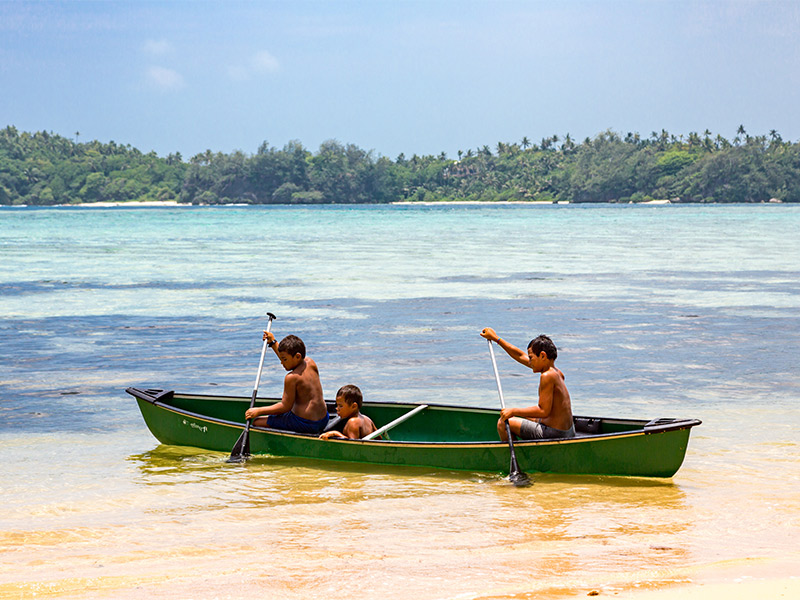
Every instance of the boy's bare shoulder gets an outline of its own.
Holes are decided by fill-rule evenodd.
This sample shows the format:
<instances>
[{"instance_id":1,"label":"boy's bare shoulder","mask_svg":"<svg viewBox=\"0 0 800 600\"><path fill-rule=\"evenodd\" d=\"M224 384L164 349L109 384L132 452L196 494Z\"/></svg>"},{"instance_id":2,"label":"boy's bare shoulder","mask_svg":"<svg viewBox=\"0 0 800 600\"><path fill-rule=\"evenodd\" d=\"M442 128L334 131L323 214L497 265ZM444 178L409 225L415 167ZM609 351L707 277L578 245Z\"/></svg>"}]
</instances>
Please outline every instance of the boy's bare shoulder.
<instances>
[{"instance_id":1,"label":"boy's bare shoulder","mask_svg":"<svg viewBox=\"0 0 800 600\"><path fill-rule=\"evenodd\" d=\"M541 379L548 382L557 382L565 380L565 376L563 372L559 369L555 367L551 367L550 369L541 374Z\"/></svg>"}]
</instances>

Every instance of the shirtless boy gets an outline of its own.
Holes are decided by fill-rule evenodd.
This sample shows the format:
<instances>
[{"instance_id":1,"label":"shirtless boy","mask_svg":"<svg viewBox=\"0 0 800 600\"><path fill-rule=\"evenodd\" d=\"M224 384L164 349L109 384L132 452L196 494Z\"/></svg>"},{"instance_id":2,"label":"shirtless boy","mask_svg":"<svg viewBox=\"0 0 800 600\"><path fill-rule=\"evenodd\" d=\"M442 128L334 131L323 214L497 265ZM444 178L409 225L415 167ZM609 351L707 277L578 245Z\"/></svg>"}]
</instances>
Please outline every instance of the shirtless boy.
<instances>
[{"instance_id":1,"label":"shirtless boy","mask_svg":"<svg viewBox=\"0 0 800 600\"><path fill-rule=\"evenodd\" d=\"M337 430L333 430L323 433L320 437L324 439L338 438L343 439L360 439L376 430L374 423L370 418L360 412L363 400L361 390L356 385L346 385L339 389L336 395L336 410L339 417L346 422L341 433Z\"/></svg>"},{"instance_id":2,"label":"shirtless boy","mask_svg":"<svg viewBox=\"0 0 800 600\"><path fill-rule=\"evenodd\" d=\"M264 332L263 338L275 352L286 371L282 400L269 406L255 407L246 411L245 418L253 419L252 425L305 433L317 434L323 431L328 421L328 413L324 399L317 365L311 358L307 358L304 344L299 337L292 335L287 336L278 343L272 332Z\"/></svg>"},{"instance_id":3,"label":"shirtless boy","mask_svg":"<svg viewBox=\"0 0 800 600\"><path fill-rule=\"evenodd\" d=\"M481 331L481 336L498 344L513 359L540 374L540 379L538 392L539 400L538 405L521 408L503 408L497 427L501 439L507 442L506 420L512 433L521 439L572 438L575 434L570 397L565 382L565 376L554 364L557 357L556 346L548 336L540 335L529 343L527 353L500 338L492 328L486 328Z\"/></svg>"}]
</instances>

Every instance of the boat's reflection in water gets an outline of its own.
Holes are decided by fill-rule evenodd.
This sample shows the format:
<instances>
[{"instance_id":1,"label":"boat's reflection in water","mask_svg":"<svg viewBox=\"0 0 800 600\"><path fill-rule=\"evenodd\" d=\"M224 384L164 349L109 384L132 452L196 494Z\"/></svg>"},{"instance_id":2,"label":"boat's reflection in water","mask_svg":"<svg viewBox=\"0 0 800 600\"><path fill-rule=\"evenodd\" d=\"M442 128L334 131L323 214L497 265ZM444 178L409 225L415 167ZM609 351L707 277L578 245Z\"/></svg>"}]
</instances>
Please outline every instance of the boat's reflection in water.
<instances>
[{"instance_id":1,"label":"boat's reflection in water","mask_svg":"<svg viewBox=\"0 0 800 600\"><path fill-rule=\"evenodd\" d=\"M151 451L128 457L138 470L137 483L152 502L146 512L151 518L161 521L170 543L193 544L210 559L205 568L225 580L216 561L222 548L241 548L243 561L257 571L265 556L281 570L253 578L247 585L298 598L312 590L334 590L347 574L357 575L372 591L396 598L430 598L431 586L442 586L448 597L463 594L500 594L556 593L566 585L571 589L594 585L599 577L621 588L636 584L631 573L646 571L649 582L683 580L678 570L690 562L693 522L692 506L681 487L669 480L599 476L532 475L533 487L517 489L501 476L418 468L378 466L259 456L242 465L226 464L227 454L161 445ZM389 574L405 574L404 590L386 586L399 580ZM219 541L203 546L204 539Z\"/></svg>"}]
</instances>

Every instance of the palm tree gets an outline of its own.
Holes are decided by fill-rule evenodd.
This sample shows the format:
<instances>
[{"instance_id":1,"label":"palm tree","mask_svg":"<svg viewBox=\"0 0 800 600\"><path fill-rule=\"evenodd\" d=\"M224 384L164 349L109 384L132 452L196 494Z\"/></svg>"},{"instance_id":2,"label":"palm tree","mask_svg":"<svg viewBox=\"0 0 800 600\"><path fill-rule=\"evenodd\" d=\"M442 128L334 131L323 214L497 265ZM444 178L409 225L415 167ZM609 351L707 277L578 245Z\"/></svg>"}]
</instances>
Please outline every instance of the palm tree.
<instances>
[{"instance_id":1,"label":"palm tree","mask_svg":"<svg viewBox=\"0 0 800 600\"><path fill-rule=\"evenodd\" d=\"M713 145L711 139L711 132L708 128L704 131L703 146L706 151L713 151Z\"/></svg>"},{"instance_id":2,"label":"palm tree","mask_svg":"<svg viewBox=\"0 0 800 600\"><path fill-rule=\"evenodd\" d=\"M528 147L530 147L531 143L529 139L526 135L521 141L521 143L523 150L527 150Z\"/></svg>"}]
</instances>

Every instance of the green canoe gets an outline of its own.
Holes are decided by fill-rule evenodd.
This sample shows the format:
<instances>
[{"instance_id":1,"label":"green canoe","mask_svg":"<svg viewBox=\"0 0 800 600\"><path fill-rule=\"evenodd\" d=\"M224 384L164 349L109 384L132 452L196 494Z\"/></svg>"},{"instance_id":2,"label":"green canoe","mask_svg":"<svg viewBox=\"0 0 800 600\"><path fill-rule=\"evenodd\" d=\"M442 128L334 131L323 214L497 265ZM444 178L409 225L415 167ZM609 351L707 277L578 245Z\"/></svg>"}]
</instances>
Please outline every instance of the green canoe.
<instances>
[{"instance_id":1,"label":"green canoe","mask_svg":"<svg viewBox=\"0 0 800 600\"><path fill-rule=\"evenodd\" d=\"M509 449L507 443L497 440L496 425L499 409L393 403L365 402L362 410L374 421L379 430L389 427L379 438L368 440L322 440L316 436L257 427L250 428L251 453L384 465L418 466L478 472L508 473ZM702 422L695 419L667 419L641 420L575 417L577 437L565 440L517 441L514 445L520 469L531 472L615 475L653 477L671 477L683 463L691 428ZM161 443L229 453L244 429L243 416L250 403L250 398L186 394L158 390L129 388L125 391L135 397L148 428ZM279 400L258 398L256 406L274 403ZM329 412L333 413L333 402L328 402Z\"/></svg>"}]
</instances>

